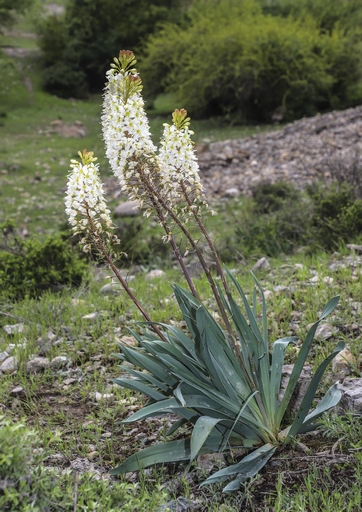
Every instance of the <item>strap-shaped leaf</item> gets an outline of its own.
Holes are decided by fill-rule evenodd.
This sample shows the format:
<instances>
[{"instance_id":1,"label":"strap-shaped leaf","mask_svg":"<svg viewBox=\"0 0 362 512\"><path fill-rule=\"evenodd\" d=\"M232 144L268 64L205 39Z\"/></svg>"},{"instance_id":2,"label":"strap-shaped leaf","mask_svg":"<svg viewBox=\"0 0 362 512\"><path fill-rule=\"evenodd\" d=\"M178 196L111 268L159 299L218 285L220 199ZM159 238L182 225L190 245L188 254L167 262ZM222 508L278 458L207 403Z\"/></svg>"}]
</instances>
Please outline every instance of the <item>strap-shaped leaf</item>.
<instances>
[{"instance_id":1,"label":"strap-shaped leaf","mask_svg":"<svg viewBox=\"0 0 362 512\"><path fill-rule=\"evenodd\" d=\"M340 342L336 347L332 353L321 363L314 375L309 385L301 404L296 417L293 422L289 431L287 440L297 435L308 414L310 408L315 396L317 389L325 371L328 365L339 352L345 348L345 342Z\"/></svg>"},{"instance_id":2,"label":"strap-shaped leaf","mask_svg":"<svg viewBox=\"0 0 362 512\"><path fill-rule=\"evenodd\" d=\"M157 391L153 388L135 379L116 378L111 381L123 387L137 391L138 391L148 396L157 401L164 400L166 396Z\"/></svg>"},{"instance_id":3,"label":"strap-shaped leaf","mask_svg":"<svg viewBox=\"0 0 362 512\"><path fill-rule=\"evenodd\" d=\"M277 447L273 445L268 443L255 450L245 457L238 463L218 471L209 477L208 479L201 483L201 487L208 484L218 483L226 480L230 475L238 474L238 483L240 484L246 480L257 474L260 470L268 461L274 453ZM228 492L225 487L224 491Z\"/></svg>"},{"instance_id":4,"label":"strap-shaped leaf","mask_svg":"<svg viewBox=\"0 0 362 512\"><path fill-rule=\"evenodd\" d=\"M330 300L325 307L320 318L313 325L310 329L303 343L290 377L285 393L278 409L277 418L278 423L280 424L293 394L309 352L312 343L317 329L322 319L323 319L335 309L339 299L339 295Z\"/></svg>"},{"instance_id":5,"label":"strap-shaped leaf","mask_svg":"<svg viewBox=\"0 0 362 512\"><path fill-rule=\"evenodd\" d=\"M164 443L160 443L144 449L136 453L131 456L119 466L110 471L110 475L117 475L138 470L153 465L160 463L178 462L188 460L190 456L190 440L177 440Z\"/></svg>"},{"instance_id":6,"label":"strap-shaped leaf","mask_svg":"<svg viewBox=\"0 0 362 512\"><path fill-rule=\"evenodd\" d=\"M132 349L128 347L122 346L121 349L123 353L126 360L135 366L140 368L145 369L154 375L166 382L173 380L170 376L165 366L160 361L146 353L141 353L139 349Z\"/></svg>"},{"instance_id":7,"label":"strap-shaped leaf","mask_svg":"<svg viewBox=\"0 0 362 512\"><path fill-rule=\"evenodd\" d=\"M285 355L285 351L289 344L292 343L296 344L298 338L293 336L294 337L286 337L276 340L273 345L272 356L271 368L270 375L269 398L269 402L268 409L270 415L274 418L276 415L278 407L278 399L280 388L282 373L282 369Z\"/></svg>"},{"instance_id":8,"label":"strap-shaped leaf","mask_svg":"<svg viewBox=\"0 0 362 512\"><path fill-rule=\"evenodd\" d=\"M311 413L307 415L298 433L303 433L307 427L308 427L323 414L330 409L336 406L339 402L343 394L342 390L338 388L338 383L334 383L328 390L322 399L317 405L317 406Z\"/></svg>"},{"instance_id":9,"label":"strap-shaped leaf","mask_svg":"<svg viewBox=\"0 0 362 512\"><path fill-rule=\"evenodd\" d=\"M219 422L224 420L221 418L215 418L207 416L201 416L196 422L192 432L190 445L191 449L190 458L190 463L197 456L202 447L214 428Z\"/></svg>"}]
</instances>

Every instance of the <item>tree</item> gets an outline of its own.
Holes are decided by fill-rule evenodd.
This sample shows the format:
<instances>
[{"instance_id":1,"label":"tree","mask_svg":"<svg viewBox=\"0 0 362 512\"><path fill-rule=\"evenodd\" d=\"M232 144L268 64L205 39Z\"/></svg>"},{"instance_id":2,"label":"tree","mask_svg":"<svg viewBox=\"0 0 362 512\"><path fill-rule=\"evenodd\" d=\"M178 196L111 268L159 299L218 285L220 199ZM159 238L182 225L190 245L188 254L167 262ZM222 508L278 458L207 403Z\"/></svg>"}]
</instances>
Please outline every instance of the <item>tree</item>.
<instances>
[{"instance_id":1,"label":"tree","mask_svg":"<svg viewBox=\"0 0 362 512\"><path fill-rule=\"evenodd\" d=\"M49 17L39 27L40 45L44 60L45 69L44 76L45 88L61 96L81 96L89 92L102 90L104 82L105 71L109 68L109 64L121 49L137 49L143 39L153 32L161 21L179 22L183 4L182 0L107 0L70 0L67 5L64 17ZM74 78L78 74L78 82L74 84Z\"/></svg>"},{"instance_id":2,"label":"tree","mask_svg":"<svg viewBox=\"0 0 362 512\"><path fill-rule=\"evenodd\" d=\"M0 0L0 33L2 33L5 28L9 28L13 25L16 20L16 15L24 13L34 2L34 0Z\"/></svg>"}]
</instances>

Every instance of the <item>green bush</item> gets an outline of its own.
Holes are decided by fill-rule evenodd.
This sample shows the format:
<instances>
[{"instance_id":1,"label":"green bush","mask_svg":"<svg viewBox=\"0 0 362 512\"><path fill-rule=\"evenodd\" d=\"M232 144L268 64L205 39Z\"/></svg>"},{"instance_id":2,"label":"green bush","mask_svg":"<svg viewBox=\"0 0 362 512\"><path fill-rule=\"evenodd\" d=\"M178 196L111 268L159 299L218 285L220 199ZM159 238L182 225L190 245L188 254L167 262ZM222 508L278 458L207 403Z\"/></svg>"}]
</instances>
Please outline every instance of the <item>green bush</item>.
<instances>
[{"instance_id":1,"label":"green bush","mask_svg":"<svg viewBox=\"0 0 362 512\"><path fill-rule=\"evenodd\" d=\"M310 189L309 193L313 201L314 207L313 215L311 222L312 243L329 250L335 250L340 244L340 242L350 242L362 234L362 200L354 198L354 191L349 185L345 184L339 185L335 184L330 187L326 193L325 188L321 187Z\"/></svg>"},{"instance_id":2,"label":"green bush","mask_svg":"<svg viewBox=\"0 0 362 512\"><path fill-rule=\"evenodd\" d=\"M227 248L220 247L220 255L224 261L230 261L230 255L237 253L246 257L251 255L276 257L280 254L289 254L302 247L311 252L318 248L330 251L338 249L341 244L359 241L362 234L362 200L356 196L354 188L347 184L333 184L329 186L315 185L303 193L284 183L262 184L254 189L250 206L242 218L235 218L236 227L234 236L227 243Z\"/></svg>"},{"instance_id":3,"label":"green bush","mask_svg":"<svg viewBox=\"0 0 362 512\"><path fill-rule=\"evenodd\" d=\"M172 24L164 24L159 32L149 38L140 67L150 99L165 89L174 92L182 105L196 117L223 115L237 121L271 120L277 109L282 112L285 120L296 118L332 108L344 108L362 100L361 79L361 32L336 27L329 33L322 31L315 20L311 16L301 19L263 14L260 5L254 1L234 2L223 0L219 2L197 2L194 8L189 11L190 23L185 29Z\"/></svg>"},{"instance_id":4,"label":"green bush","mask_svg":"<svg viewBox=\"0 0 362 512\"><path fill-rule=\"evenodd\" d=\"M11 244L7 243L13 229L11 224L6 223L1 226L6 243L0 247L0 297L12 300L20 300L26 296L33 298L38 297L47 290L56 291L61 289L65 286L79 286L85 274L88 265L71 246L67 240L58 235L50 237L43 242L33 239L25 241L20 240L15 237Z\"/></svg>"}]
</instances>

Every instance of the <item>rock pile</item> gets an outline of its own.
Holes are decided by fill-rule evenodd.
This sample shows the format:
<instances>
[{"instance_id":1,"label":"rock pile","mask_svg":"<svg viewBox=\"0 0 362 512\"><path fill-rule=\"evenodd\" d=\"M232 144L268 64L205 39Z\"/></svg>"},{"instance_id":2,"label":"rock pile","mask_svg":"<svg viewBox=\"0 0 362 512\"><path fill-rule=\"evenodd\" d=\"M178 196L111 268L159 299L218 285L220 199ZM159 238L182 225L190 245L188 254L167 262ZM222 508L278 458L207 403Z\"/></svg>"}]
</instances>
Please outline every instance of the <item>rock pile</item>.
<instances>
[{"instance_id":1,"label":"rock pile","mask_svg":"<svg viewBox=\"0 0 362 512\"><path fill-rule=\"evenodd\" d=\"M348 169L355 164L358 158L362 165L362 106L342 111L337 111L293 122L276 131L258 134L244 139L230 140L209 144L201 144L197 146L203 184L208 195L224 196L250 193L250 188L262 182L288 181L300 189L318 179L328 181L332 179L331 169L335 167Z\"/></svg>"},{"instance_id":2,"label":"rock pile","mask_svg":"<svg viewBox=\"0 0 362 512\"><path fill-rule=\"evenodd\" d=\"M197 144L196 148L203 184L208 197L236 197L240 195L249 195L252 188L263 182L274 183L280 181L290 182L299 189L318 180L329 181L333 180L333 170L343 169L347 171L357 164L362 169L362 106L343 111L336 111L296 121L274 131L257 134L250 137L207 144L203 143ZM122 196L117 178L110 178L105 185L105 191L114 198Z\"/></svg>"}]
</instances>

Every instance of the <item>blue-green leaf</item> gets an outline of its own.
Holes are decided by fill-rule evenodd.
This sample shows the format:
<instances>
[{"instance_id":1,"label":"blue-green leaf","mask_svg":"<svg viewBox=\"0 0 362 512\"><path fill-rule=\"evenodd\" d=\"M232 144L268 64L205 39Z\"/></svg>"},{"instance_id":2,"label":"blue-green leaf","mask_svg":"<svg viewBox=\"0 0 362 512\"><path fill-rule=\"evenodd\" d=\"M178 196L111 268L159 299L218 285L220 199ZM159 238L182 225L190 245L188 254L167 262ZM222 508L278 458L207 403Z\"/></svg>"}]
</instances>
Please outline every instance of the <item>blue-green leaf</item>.
<instances>
[{"instance_id":1,"label":"blue-green leaf","mask_svg":"<svg viewBox=\"0 0 362 512\"><path fill-rule=\"evenodd\" d=\"M196 422L193 429L191 437L191 447L190 462L196 457L213 429L223 418L216 418L205 416L201 416Z\"/></svg>"}]
</instances>

